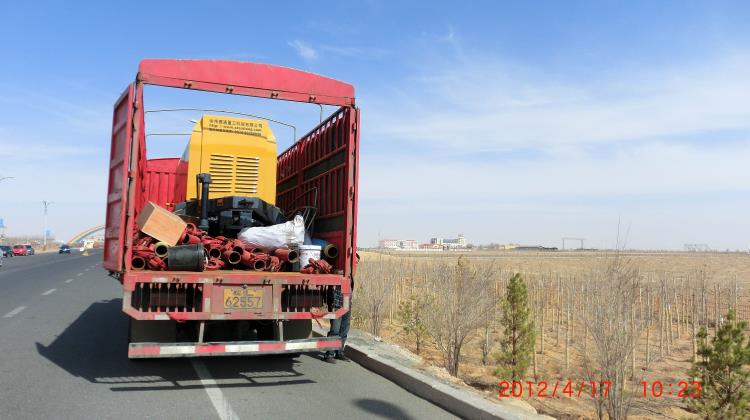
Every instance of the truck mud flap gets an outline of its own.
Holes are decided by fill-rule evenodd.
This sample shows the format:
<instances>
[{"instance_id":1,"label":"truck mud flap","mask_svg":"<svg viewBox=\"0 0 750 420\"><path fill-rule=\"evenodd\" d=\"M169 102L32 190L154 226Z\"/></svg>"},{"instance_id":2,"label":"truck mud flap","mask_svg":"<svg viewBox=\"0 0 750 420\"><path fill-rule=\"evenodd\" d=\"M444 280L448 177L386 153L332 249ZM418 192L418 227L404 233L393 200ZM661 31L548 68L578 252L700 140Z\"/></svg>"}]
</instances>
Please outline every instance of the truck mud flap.
<instances>
[{"instance_id":1,"label":"truck mud flap","mask_svg":"<svg viewBox=\"0 0 750 420\"><path fill-rule=\"evenodd\" d=\"M139 358L163 358L186 357L255 355L316 352L339 349L342 341L337 337L323 337L299 340L276 341L213 342L199 343L157 343L149 342L129 344L128 357L132 359Z\"/></svg>"}]
</instances>

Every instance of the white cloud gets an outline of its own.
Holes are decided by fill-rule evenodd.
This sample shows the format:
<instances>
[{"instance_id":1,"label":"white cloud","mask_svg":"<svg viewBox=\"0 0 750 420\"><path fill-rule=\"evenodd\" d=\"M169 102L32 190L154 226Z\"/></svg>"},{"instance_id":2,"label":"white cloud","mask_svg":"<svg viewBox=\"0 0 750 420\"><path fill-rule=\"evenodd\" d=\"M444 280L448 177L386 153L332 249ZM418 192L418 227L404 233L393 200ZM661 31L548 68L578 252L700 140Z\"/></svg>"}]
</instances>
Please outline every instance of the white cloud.
<instances>
[{"instance_id":1,"label":"white cloud","mask_svg":"<svg viewBox=\"0 0 750 420\"><path fill-rule=\"evenodd\" d=\"M746 191L750 190L750 176L745 169L750 158L750 141L742 144L712 149L698 149L674 143L653 143L624 148L607 157L592 156L587 154L559 156L552 154L542 158L509 160L503 162L486 159L482 161L454 159L429 155L404 154L399 157L376 155L368 155L367 144L363 145L361 185L362 196L368 199L386 201L392 200L409 202L410 207L426 210L445 199L447 193L462 206L476 208L525 198L560 198L570 197L603 198L667 194L695 194Z\"/></svg>"},{"instance_id":2,"label":"white cloud","mask_svg":"<svg viewBox=\"0 0 750 420\"><path fill-rule=\"evenodd\" d=\"M391 54L391 51L383 48L353 47L347 47L328 45L323 45L319 48L323 51L346 57L365 59L379 59Z\"/></svg>"},{"instance_id":3,"label":"white cloud","mask_svg":"<svg viewBox=\"0 0 750 420\"><path fill-rule=\"evenodd\" d=\"M383 48L373 47L341 46L323 44L325 45L319 45L317 49L310 44L299 40L288 41L288 45L293 48L300 57L306 61L313 61L319 58L319 51L325 53L346 57L362 59L379 59L391 54L389 50Z\"/></svg>"},{"instance_id":4,"label":"white cloud","mask_svg":"<svg viewBox=\"0 0 750 420\"><path fill-rule=\"evenodd\" d=\"M434 72L425 72L398 86L386 98L399 97L403 101L374 100L370 111L371 131L374 135L422 144L426 142L438 147L453 149L475 148L490 149L509 147L557 147L564 145L601 144L627 140L660 139L719 130L750 130L750 113L746 105L750 100L750 55L739 55L688 67L683 66L635 74L617 74L594 81L565 81L544 72L505 63L497 59L475 57L453 63L422 63L424 69L441 69Z\"/></svg>"},{"instance_id":5,"label":"white cloud","mask_svg":"<svg viewBox=\"0 0 750 420\"><path fill-rule=\"evenodd\" d=\"M317 52L311 45L299 40L288 41L288 45L294 49L300 57L306 61L314 61L318 56Z\"/></svg>"}]
</instances>

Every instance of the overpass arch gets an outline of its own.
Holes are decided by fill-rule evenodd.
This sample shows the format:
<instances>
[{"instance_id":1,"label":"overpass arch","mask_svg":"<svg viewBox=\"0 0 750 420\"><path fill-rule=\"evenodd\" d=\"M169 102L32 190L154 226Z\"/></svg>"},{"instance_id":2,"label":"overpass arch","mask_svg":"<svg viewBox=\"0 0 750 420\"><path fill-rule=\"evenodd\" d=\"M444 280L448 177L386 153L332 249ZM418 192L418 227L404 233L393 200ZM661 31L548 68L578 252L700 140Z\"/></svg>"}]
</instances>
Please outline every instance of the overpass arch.
<instances>
[{"instance_id":1,"label":"overpass arch","mask_svg":"<svg viewBox=\"0 0 750 420\"><path fill-rule=\"evenodd\" d=\"M72 244L76 243L85 238L105 229L105 225L99 225L101 226L96 226L88 229L76 235L67 241L68 244Z\"/></svg>"}]
</instances>

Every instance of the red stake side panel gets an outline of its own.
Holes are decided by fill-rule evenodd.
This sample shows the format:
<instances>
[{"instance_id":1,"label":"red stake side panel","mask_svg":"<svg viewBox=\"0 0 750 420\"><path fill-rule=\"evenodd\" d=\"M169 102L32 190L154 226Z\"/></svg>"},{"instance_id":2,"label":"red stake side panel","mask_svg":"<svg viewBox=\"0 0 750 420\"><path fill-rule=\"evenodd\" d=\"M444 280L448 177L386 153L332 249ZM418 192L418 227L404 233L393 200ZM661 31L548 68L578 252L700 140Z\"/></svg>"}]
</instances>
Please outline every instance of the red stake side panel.
<instances>
[{"instance_id":1,"label":"red stake side panel","mask_svg":"<svg viewBox=\"0 0 750 420\"><path fill-rule=\"evenodd\" d=\"M174 209L176 203L185 201L185 196L176 196L177 172L180 158L163 158L159 159L151 159L147 160L146 175L141 185L142 199L143 204L151 201L171 211Z\"/></svg>"},{"instance_id":2,"label":"red stake side panel","mask_svg":"<svg viewBox=\"0 0 750 420\"><path fill-rule=\"evenodd\" d=\"M340 106L354 106L354 90L353 85L330 78L290 68L266 64L215 60L146 59L140 62L138 80L144 83L164 86L268 98Z\"/></svg>"},{"instance_id":3,"label":"red stake side panel","mask_svg":"<svg viewBox=\"0 0 750 420\"><path fill-rule=\"evenodd\" d=\"M357 109L343 107L313 130L307 134L279 156L277 166L277 205L287 214L294 214L299 210L307 206L317 209L314 226L314 236L333 244L339 249L339 255L333 265L338 269L343 269L346 277L352 273L352 257L355 251L353 236L356 223L356 196L357 182L356 175Z\"/></svg>"},{"instance_id":4,"label":"red stake side panel","mask_svg":"<svg viewBox=\"0 0 750 420\"><path fill-rule=\"evenodd\" d=\"M104 268L116 272L122 271L123 253L126 245L124 241L126 226L127 198L129 187L129 175L131 156L131 142L133 127L133 111L134 85L132 84L127 87L114 106L110 158L106 217L105 240L103 263Z\"/></svg>"}]
</instances>

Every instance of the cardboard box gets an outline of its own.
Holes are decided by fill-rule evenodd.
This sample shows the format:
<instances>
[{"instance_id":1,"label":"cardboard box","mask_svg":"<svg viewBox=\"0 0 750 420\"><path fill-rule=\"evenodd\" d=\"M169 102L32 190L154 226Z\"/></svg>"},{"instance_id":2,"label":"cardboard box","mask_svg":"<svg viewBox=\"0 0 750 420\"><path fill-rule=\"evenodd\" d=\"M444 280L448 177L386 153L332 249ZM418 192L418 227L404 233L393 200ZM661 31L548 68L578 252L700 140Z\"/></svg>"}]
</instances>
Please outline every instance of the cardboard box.
<instances>
[{"instance_id":1,"label":"cardboard box","mask_svg":"<svg viewBox=\"0 0 750 420\"><path fill-rule=\"evenodd\" d=\"M141 211L136 222L142 232L158 240L166 243L171 246L176 245L181 238L186 228L187 224L178 216L152 202L148 202Z\"/></svg>"}]
</instances>

